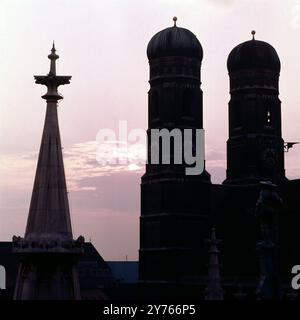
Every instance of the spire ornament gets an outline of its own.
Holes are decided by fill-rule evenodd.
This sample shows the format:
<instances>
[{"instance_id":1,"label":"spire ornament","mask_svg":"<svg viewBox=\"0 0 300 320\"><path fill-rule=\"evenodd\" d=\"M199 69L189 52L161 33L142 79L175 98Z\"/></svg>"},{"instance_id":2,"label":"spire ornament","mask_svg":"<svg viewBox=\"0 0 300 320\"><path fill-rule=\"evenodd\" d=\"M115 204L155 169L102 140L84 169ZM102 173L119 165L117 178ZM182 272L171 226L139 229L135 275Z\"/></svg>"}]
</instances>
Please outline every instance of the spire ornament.
<instances>
[{"instance_id":1,"label":"spire ornament","mask_svg":"<svg viewBox=\"0 0 300 320\"><path fill-rule=\"evenodd\" d=\"M174 23L174 27L178 26L176 25L177 19L177 18L175 15L173 18Z\"/></svg>"},{"instance_id":2,"label":"spire ornament","mask_svg":"<svg viewBox=\"0 0 300 320\"><path fill-rule=\"evenodd\" d=\"M46 94L42 96L42 98L48 101L52 101L56 102L61 99L63 99L63 97L59 94L57 89L60 85L69 84L71 79L71 76L57 76L56 73L56 61L59 57L56 53L55 45L53 40L53 43L51 53L47 56L50 60L50 69L49 73L45 76L41 76L37 75L33 77L36 79L35 83L40 84L46 85L48 90Z\"/></svg>"},{"instance_id":3,"label":"spire ornament","mask_svg":"<svg viewBox=\"0 0 300 320\"><path fill-rule=\"evenodd\" d=\"M51 52L48 56L48 58L49 58L51 62L50 63L50 68L49 75L52 74L52 75L56 75L56 60L60 57L55 53L56 51L54 42L53 40L53 44L52 47Z\"/></svg>"}]
</instances>

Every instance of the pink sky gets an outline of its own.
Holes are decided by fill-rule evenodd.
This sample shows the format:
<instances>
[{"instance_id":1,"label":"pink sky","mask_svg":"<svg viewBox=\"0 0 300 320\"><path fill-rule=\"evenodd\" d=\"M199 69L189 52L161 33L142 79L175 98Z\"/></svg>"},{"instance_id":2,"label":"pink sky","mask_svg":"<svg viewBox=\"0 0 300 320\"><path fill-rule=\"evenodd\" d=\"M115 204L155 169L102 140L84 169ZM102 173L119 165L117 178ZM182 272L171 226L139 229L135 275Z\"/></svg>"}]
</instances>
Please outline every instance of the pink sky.
<instances>
[{"instance_id":1,"label":"pink sky","mask_svg":"<svg viewBox=\"0 0 300 320\"><path fill-rule=\"evenodd\" d=\"M204 58L202 68L202 88L204 92L204 125L206 132L206 152L207 166L214 182L220 182L225 178L227 126L228 78L226 66L227 56L234 46L251 38L251 30L256 29L256 39L267 41L275 47L281 59L280 96L282 104L283 138L287 141L300 141L300 92L299 88L300 80L300 0L142 0L88 0L84 1L70 0L1 0L0 9L0 71L0 151L0 240L10 240L13 234L24 235L45 111L45 103L40 97L45 91L44 87L34 84L33 74L46 74L49 70L48 54L54 39L60 58L58 62L58 74L73 75L71 84L60 88L65 98L59 105L59 118L69 190L74 236L81 234L92 241L104 258L108 260L137 259L139 232L139 184L143 169L118 166L113 168L100 166L96 161L96 134L101 127L117 129L119 120L127 120L129 128L146 128L147 121L148 62L146 55L146 46L152 35L162 29L172 25L172 17L176 15L178 19L177 25L190 29L199 38L204 50ZM300 178L300 146L296 146L286 156L286 171L289 178Z\"/></svg>"}]
</instances>

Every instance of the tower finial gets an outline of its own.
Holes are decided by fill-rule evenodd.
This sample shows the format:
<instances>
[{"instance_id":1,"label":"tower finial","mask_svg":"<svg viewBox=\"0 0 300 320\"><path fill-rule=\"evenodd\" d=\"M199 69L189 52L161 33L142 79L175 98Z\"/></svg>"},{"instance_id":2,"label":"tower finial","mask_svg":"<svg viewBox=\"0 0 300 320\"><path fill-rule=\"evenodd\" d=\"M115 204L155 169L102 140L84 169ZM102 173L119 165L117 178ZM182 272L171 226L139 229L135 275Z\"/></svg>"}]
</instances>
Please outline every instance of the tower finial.
<instances>
[{"instance_id":1,"label":"tower finial","mask_svg":"<svg viewBox=\"0 0 300 320\"><path fill-rule=\"evenodd\" d=\"M177 17L175 15L173 18L174 23L174 27L176 27Z\"/></svg>"},{"instance_id":2,"label":"tower finial","mask_svg":"<svg viewBox=\"0 0 300 320\"><path fill-rule=\"evenodd\" d=\"M51 52L48 56L48 58L49 58L51 62L50 63L50 70L49 74L56 75L56 63L55 61L60 57L55 53L56 51L54 42L53 40L53 44L52 47Z\"/></svg>"},{"instance_id":3,"label":"tower finial","mask_svg":"<svg viewBox=\"0 0 300 320\"><path fill-rule=\"evenodd\" d=\"M56 52L54 39L53 42L51 52Z\"/></svg>"},{"instance_id":4,"label":"tower finial","mask_svg":"<svg viewBox=\"0 0 300 320\"><path fill-rule=\"evenodd\" d=\"M54 101L58 102L57 101L64 98L58 93L57 89L60 85L69 84L70 82L71 76L57 76L56 73L56 61L59 57L56 53L55 45L53 41L51 52L48 56L48 57L50 61L50 69L49 73L45 76L34 76L35 79L37 84L41 84L46 85L48 90L46 94L41 97L44 99Z\"/></svg>"},{"instance_id":5,"label":"tower finial","mask_svg":"<svg viewBox=\"0 0 300 320\"><path fill-rule=\"evenodd\" d=\"M256 32L257 31L253 30L251 32L253 38L251 39L254 40L255 40L255 36Z\"/></svg>"}]
</instances>

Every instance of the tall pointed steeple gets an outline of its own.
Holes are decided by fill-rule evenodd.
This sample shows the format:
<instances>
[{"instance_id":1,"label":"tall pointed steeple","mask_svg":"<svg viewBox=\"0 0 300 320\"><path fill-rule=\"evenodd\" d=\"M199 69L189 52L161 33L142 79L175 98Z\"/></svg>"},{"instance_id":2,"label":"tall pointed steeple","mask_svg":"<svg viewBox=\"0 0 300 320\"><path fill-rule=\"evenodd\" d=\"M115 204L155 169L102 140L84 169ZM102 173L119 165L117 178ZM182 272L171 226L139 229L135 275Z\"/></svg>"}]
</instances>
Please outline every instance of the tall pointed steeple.
<instances>
[{"instance_id":1,"label":"tall pointed steeple","mask_svg":"<svg viewBox=\"0 0 300 320\"><path fill-rule=\"evenodd\" d=\"M76 268L77 256L83 252L83 237L73 240L66 183L63 160L57 112L57 101L63 98L57 90L60 85L69 84L72 76L56 76L56 61L59 57L53 44L51 53L48 57L50 61L50 70L47 76L35 76L36 83L46 85L47 93L41 97L47 101L47 108L36 173L30 205L25 237L13 237L14 251L21 254L22 260L19 270L15 293L15 299L28 300L51 299L80 299L80 293Z\"/></svg>"},{"instance_id":2,"label":"tall pointed steeple","mask_svg":"<svg viewBox=\"0 0 300 320\"><path fill-rule=\"evenodd\" d=\"M208 285L206 289L206 293L205 298L207 300L223 300L223 292L221 284L220 267L218 255L219 256L218 244L221 242L216 237L215 228L212 228L211 233L211 238L206 241L209 245L209 252L208 250L209 255L208 276Z\"/></svg>"},{"instance_id":3,"label":"tall pointed steeple","mask_svg":"<svg viewBox=\"0 0 300 320\"><path fill-rule=\"evenodd\" d=\"M27 238L54 237L59 239L72 238L72 234L70 218L68 198L66 184L63 161L57 112L57 101L63 98L57 91L59 85L68 84L70 83L71 76L56 76L56 61L59 57L55 52L54 42L51 53L48 57L50 60L50 70L47 76L35 76L36 83L46 85L48 90L46 94L41 97L47 101L47 106L46 115L38 162L31 201L28 220L25 237Z\"/></svg>"}]
</instances>

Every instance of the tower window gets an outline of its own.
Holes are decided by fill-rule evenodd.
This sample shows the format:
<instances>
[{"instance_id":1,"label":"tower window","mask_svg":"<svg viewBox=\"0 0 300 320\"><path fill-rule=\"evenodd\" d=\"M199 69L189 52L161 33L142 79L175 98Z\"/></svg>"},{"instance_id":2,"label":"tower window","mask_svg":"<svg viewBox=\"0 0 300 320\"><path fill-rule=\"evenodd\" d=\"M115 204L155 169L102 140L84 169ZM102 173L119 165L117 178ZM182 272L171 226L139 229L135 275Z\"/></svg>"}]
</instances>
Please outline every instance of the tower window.
<instances>
[{"instance_id":1,"label":"tower window","mask_svg":"<svg viewBox=\"0 0 300 320\"><path fill-rule=\"evenodd\" d=\"M271 125L272 123L272 116L271 112L270 107L268 107L266 108L265 119L265 124L267 125Z\"/></svg>"},{"instance_id":2,"label":"tower window","mask_svg":"<svg viewBox=\"0 0 300 320\"><path fill-rule=\"evenodd\" d=\"M269 110L267 113L267 122L270 123L271 121L271 114Z\"/></svg>"}]
</instances>

